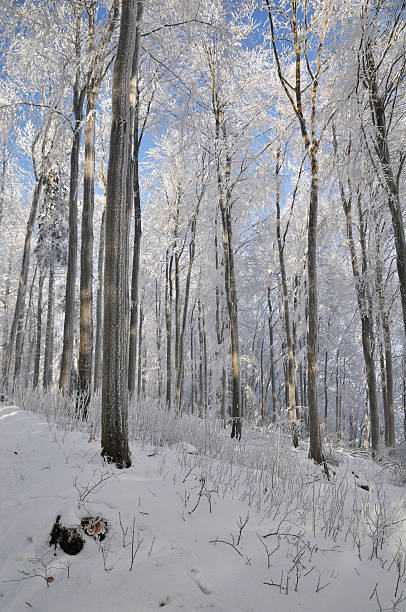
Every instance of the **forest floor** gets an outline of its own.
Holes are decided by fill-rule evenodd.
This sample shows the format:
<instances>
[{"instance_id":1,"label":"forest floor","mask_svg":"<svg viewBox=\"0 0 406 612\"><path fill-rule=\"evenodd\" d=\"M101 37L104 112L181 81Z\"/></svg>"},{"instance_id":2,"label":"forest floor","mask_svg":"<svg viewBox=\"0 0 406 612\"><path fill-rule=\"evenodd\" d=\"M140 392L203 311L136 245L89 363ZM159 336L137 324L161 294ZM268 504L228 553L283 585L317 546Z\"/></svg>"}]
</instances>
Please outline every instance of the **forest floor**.
<instances>
[{"instance_id":1,"label":"forest floor","mask_svg":"<svg viewBox=\"0 0 406 612\"><path fill-rule=\"evenodd\" d=\"M279 437L266 479L262 468L238 466L238 462L224 466L227 460L203 458L190 439L168 446L132 443L133 466L123 471L104 463L100 455L100 442L88 433L62 430L42 416L13 406L0 408L0 611L5 612L83 612L146 612L164 608L169 611L260 612L331 612L406 611L406 512L404 487L389 483L395 476L393 468L378 466L370 460L343 452L330 468L330 480L306 458L306 443L297 451L284 447ZM75 557L49 546L50 533L58 514L66 526L78 526L84 517L104 517L109 529L103 542L86 535L84 549ZM263 457L262 438L252 430L244 447L251 454L241 455L241 464L257 453Z\"/></svg>"}]
</instances>

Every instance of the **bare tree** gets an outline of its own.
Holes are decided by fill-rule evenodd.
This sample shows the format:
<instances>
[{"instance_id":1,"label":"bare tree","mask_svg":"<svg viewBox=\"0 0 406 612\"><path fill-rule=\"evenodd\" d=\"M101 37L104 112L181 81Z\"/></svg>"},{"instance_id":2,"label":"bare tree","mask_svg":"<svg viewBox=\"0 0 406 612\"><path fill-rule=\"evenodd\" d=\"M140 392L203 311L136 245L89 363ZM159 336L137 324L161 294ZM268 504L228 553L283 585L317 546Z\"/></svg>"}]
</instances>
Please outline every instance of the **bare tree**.
<instances>
[{"instance_id":1,"label":"bare tree","mask_svg":"<svg viewBox=\"0 0 406 612\"><path fill-rule=\"evenodd\" d=\"M102 435L101 439L102 455L120 467L130 467L131 459L128 442L128 327L129 305L128 285L129 215L127 193L130 129L130 81L136 36L137 12L138 0L122 0L122 8L118 46L114 65L112 95L112 120L107 185L106 212L106 241L104 295L103 387L102 396Z\"/></svg>"},{"instance_id":2,"label":"bare tree","mask_svg":"<svg viewBox=\"0 0 406 612\"><path fill-rule=\"evenodd\" d=\"M310 431L310 445L309 456L319 463L324 462L319 425L318 402L318 311L316 254L317 250L317 228L319 185L319 165L318 156L322 131L317 134L317 120L316 115L319 84L322 68L322 52L328 25L328 12L326 8L319 32L312 30L312 18L311 13L314 7L310 3L291 0L290 14L285 13L276 0L266 0L271 33L271 40L279 81L299 123L303 143L310 162L311 177L308 222L307 264L308 284L308 336L307 347L308 369L308 392ZM279 33L275 29L275 20L290 33L294 56L294 83L290 83L287 76L284 72L278 39ZM303 61L306 66L310 92L310 98L304 98ZM306 101L309 113L304 113Z\"/></svg>"},{"instance_id":3,"label":"bare tree","mask_svg":"<svg viewBox=\"0 0 406 612\"><path fill-rule=\"evenodd\" d=\"M83 108L86 90L85 86L81 82L81 10L76 7L75 54L75 77L73 87L73 105L74 123L70 159L69 209L69 230L68 259L65 298L65 310L63 344L59 386L64 395L70 393L73 356L75 313L75 295L77 264L78 231L77 224L78 211L77 210L79 165L80 144L82 129Z\"/></svg>"},{"instance_id":4,"label":"bare tree","mask_svg":"<svg viewBox=\"0 0 406 612\"><path fill-rule=\"evenodd\" d=\"M92 295L93 277L93 245L94 241L93 232L95 166L95 138L97 102L101 85L111 60L107 48L116 24L119 6L118 0L113 0L98 46L96 40L96 0L91 0L86 6L88 15L88 68L86 80L86 112L85 135L85 158L82 221L80 268L80 337L78 367L79 381L79 390L82 395L82 403L85 417L91 390L93 351L93 299Z\"/></svg>"}]
</instances>

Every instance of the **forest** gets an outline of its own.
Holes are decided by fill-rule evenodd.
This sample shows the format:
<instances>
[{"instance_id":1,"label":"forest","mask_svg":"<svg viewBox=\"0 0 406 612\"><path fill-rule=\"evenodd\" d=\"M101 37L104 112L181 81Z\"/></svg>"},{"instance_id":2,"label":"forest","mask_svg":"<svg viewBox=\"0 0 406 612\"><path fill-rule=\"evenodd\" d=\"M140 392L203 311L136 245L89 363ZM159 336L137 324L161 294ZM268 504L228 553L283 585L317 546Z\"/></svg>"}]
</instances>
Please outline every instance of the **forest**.
<instances>
[{"instance_id":1,"label":"forest","mask_svg":"<svg viewBox=\"0 0 406 612\"><path fill-rule=\"evenodd\" d=\"M100 611L172 609L265 612L278 597L277 612L297 610L406 610L406 509L402 489L406 482L406 147L406 0L0 0L0 449L2 490L8 491L0 516L10 526L0 558L0 593L8 611L85 609ZM73 529L79 550L68 550L59 519ZM87 537L94 538L92 553L71 566ZM133 604L130 578L136 581L138 603Z\"/></svg>"},{"instance_id":2,"label":"forest","mask_svg":"<svg viewBox=\"0 0 406 612\"><path fill-rule=\"evenodd\" d=\"M392 446L405 436L406 255L403 196L405 189L405 2L398 0L364 0L356 2L294 1L137 2L125 19L131 30L130 54L117 55L120 15L119 2L27 0L1 4L0 102L1 124L0 224L1 378L5 397L27 388L60 394L72 400L85 420L93 397L100 396L102 387L118 386L117 397L106 400L106 414L142 404L232 422L232 435L241 436L242 419L266 426L279 420L292 421L294 433L310 431L311 457L321 462L321 433L378 452L381 445ZM114 62L125 71L129 95L119 154L109 160ZM109 204L109 183L122 180L124 170L128 178L119 209ZM121 287L114 289L112 256L122 249ZM105 316L106 295L114 295ZM121 430L114 420L105 427Z\"/></svg>"}]
</instances>

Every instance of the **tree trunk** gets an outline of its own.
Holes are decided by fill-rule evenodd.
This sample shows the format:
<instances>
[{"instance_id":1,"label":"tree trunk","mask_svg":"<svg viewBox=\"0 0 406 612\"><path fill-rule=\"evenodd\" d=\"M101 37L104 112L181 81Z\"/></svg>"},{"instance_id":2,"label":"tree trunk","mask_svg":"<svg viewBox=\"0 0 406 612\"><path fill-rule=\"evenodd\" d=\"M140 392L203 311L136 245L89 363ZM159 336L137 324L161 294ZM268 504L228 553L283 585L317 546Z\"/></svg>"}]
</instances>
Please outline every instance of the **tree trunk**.
<instances>
[{"instance_id":1,"label":"tree trunk","mask_svg":"<svg viewBox=\"0 0 406 612\"><path fill-rule=\"evenodd\" d=\"M28 332L28 325L30 319L30 332L32 327L31 323L32 315L31 311L32 303L33 291L37 273L38 267L36 266L33 274L30 286L29 297L22 338L21 345L18 352L16 351L16 360L19 354L19 371L21 371L21 363L23 355L24 349L24 343L26 338L28 337L30 346L29 351L31 350L30 335ZM31 365L31 361L26 359L25 368L25 379L27 379L27 363L28 365L28 369Z\"/></svg>"},{"instance_id":2,"label":"tree trunk","mask_svg":"<svg viewBox=\"0 0 406 612\"><path fill-rule=\"evenodd\" d=\"M318 408L318 309L317 284L317 263L316 259L317 249L317 225L318 203L318 172L317 145L313 142L310 152L311 168L311 178L308 233L308 253L307 257L308 285L308 390L310 437L310 448L309 455L318 463L324 462L320 432Z\"/></svg>"},{"instance_id":3,"label":"tree trunk","mask_svg":"<svg viewBox=\"0 0 406 612\"><path fill-rule=\"evenodd\" d=\"M30 311L33 289L37 270L37 266L34 271L30 285L29 296L29 300L26 312L25 319L21 318L19 331L17 332L15 352L15 358L14 379L16 381L19 376L21 371L21 367L23 352L25 338L26 334L28 319Z\"/></svg>"},{"instance_id":4,"label":"tree trunk","mask_svg":"<svg viewBox=\"0 0 406 612\"><path fill-rule=\"evenodd\" d=\"M80 89L80 75L81 71L80 62L81 57L80 28L80 15L77 20L75 44L76 68L73 96L74 128L70 159L69 209L69 229L68 258L65 297L65 310L63 343L59 387L64 395L69 394L71 389L71 375L73 364L73 355L76 305L75 301L76 287L78 234L77 221L78 213L77 209L79 166L80 148L82 129L83 108L85 93L85 88Z\"/></svg>"},{"instance_id":5,"label":"tree trunk","mask_svg":"<svg viewBox=\"0 0 406 612\"><path fill-rule=\"evenodd\" d=\"M327 429L328 407L328 394L327 373L328 355L328 351L326 347L325 351L324 370L324 394L325 398L324 413L324 428L326 433L327 433Z\"/></svg>"},{"instance_id":6,"label":"tree trunk","mask_svg":"<svg viewBox=\"0 0 406 612\"><path fill-rule=\"evenodd\" d=\"M12 257L10 253L9 260L8 271L6 281L5 292L3 301L4 307L4 311L2 321L2 334L3 338L2 349L2 364L4 364L5 359L8 354L9 338L9 325L10 293L10 283L12 271ZM3 387L4 380L2 381L1 390L3 391L2 385Z\"/></svg>"},{"instance_id":7,"label":"tree trunk","mask_svg":"<svg viewBox=\"0 0 406 612\"><path fill-rule=\"evenodd\" d=\"M230 328L231 352L231 387L232 391L231 412L232 425L231 438L241 439L242 424L240 398L240 369L238 323L238 310L234 260L232 221L232 214L231 159L228 147L226 123L222 106L216 86L216 74L212 56L209 55L209 65L211 73L211 91L213 116L215 124L214 139L218 205L221 213L222 227L224 275L225 292Z\"/></svg>"},{"instance_id":8,"label":"tree trunk","mask_svg":"<svg viewBox=\"0 0 406 612\"><path fill-rule=\"evenodd\" d=\"M141 301L139 308L139 319L138 342L138 365L137 388L137 400L139 401L141 393L142 379L142 357L143 335L143 324L144 320L143 305Z\"/></svg>"},{"instance_id":9,"label":"tree trunk","mask_svg":"<svg viewBox=\"0 0 406 612\"><path fill-rule=\"evenodd\" d=\"M394 414L393 383L392 349L391 342L391 337L388 317L387 313L384 313L383 322L383 331L385 352L386 372L386 387L387 409L387 427L388 425L387 442L388 446L394 447L396 442L395 437Z\"/></svg>"},{"instance_id":10,"label":"tree trunk","mask_svg":"<svg viewBox=\"0 0 406 612\"><path fill-rule=\"evenodd\" d=\"M97 102L104 73L103 68L104 62L103 55L104 47L110 39L114 26L116 13L118 8L118 0L114 2L103 32L98 49L96 47L96 0L90 0L87 10L88 16L88 67L86 81L86 105L84 175L81 242L80 266L80 334L78 368L80 401L84 409L84 418L86 418L87 408L90 399L92 378L93 354L93 255L94 237L93 228L94 206L95 154L95 143Z\"/></svg>"},{"instance_id":11,"label":"tree trunk","mask_svg":"<svg viewBox=\"0 0 406 612\"><path fill-rule=\"evenodd\" d=\"M275 376L274 349L274 344L273 327L272 317L273 313L272 306L270 298L270 289L268 286L268 307L269 311L268 318L269 335L270 353L270 379L272 391L272 420L274 424L277 419L277 412L276 405L277 397L276 393Z\"/></svg>"},{"instance_id":12,"label":"tree trunk","mask_svg":"<svg viewBox=\"0 0 406 612\"><path fill-rule=\"evenodd\" d=\"M393 386L393 376L392 355L391 338L389 322L389 315L385 303L385 298L383 282L381 246L379 228L376 224L375 242L376 248L376 279L377 291L379 299L379 309L383 335L386 368L383 369L382 381L385 381L384 405L385 423L385 441L388 446L395 446L395 440L394 411Z\"/></svg>"},{"instance_id":13,"label":"tree trunk","mask_svg":"<svg viewBox=\"0 0 406 612\"><path fill-rule=\"evenodd\" d=\"M159 406L161 401L162 393L162 371L161 348L162 340L161 317L161 297L158 291L158 280L156 280L155 285L155 304L156 326L156 340L157 362L157 372L158 394Z\"/></svg>"},{"instance_id":14,"label":"tree trunk","mask_svg":"<svg viewBox=\"0 0 406 612\"><path fill-rule=\"evenodd\" d=\"M388 446L388 407L387 403L386 380L386 374L384 356L382 341L380 336L379 321L377 316L378 341L379 359L380 366L381 382L382 400L384 417L385 431L385 445Z\"/></svg>"},{"instance_id":15,"label":"tree trunk","mask_svg":"<svg viewBox=\"0 0 406 612\"><path fill-rule=\"evenodd\" d=\"M43 388L45 389L49 388L52 384L53 355L54 349L54 264L51 260L49 271L48 297L47 310L46 334L45 341L44 365L43 378Z\"/></svg>"},{"instance_id":16,"label":"tree trunk","mask_svg":"<svg viewBox=\"0 0 406 612\"><path fill-rule=\"evenodd\" d=\"M182 402L182 395L184 371L184 344L188 311L189 303L191 278L195 252L196 221L200 203L200 199L191 224L191 238L189 246L189 258L186 279L185 292L182 316L182 323L180 332L178 352L179 369L178 376L175 381L176 407L177 412L181 412Z\"/></svg>"},{"instance_id":17,"label":"tree trunk","mask_svg":"<svg viewBox=\"0 0 406 612\"><path fill-rule=\"evenodd\" d=\"M130 143L130 163L132 171L132 185L134 213L134 236L132 270L130 308L130 326L129 349L129 371L128 375L130 396L134 394L135 390L136 355L137 349L137 324L138 302L140 257L141 239L142 235L141 216L141 206L139 172L139 153L141 142L141 138L139 134L139 110L140 112L138 73L140 38L140 28L143 6L142 0L138 0L137 5L136 35L132 69L130 95L131 126ZM133 147L133 154L131 150Z\"/></svg>"},{"instance_id":18,"label":"tree trunk","mask_svg":"<svg viewBox=\"0 0 406 612\"><path fill-rule=\"evenodd\" d=\"M199 347L199 417L203 418L205 412L204 407L204 375L203 352L203 336L202 315L202 311L201 302L199 298L198 303L198 325Z\"/></svg>"},{"instance_id":19,"label":"tree trunk","mask_svg":"<svg viewBox=\"0 0 406 612\"><path fill-rule=\"evenodd\" d=\"M172 366L172 271L173 255L169 256L169 249L166 252L166 271L165 294L165 311L166 333L166 406L169 411L171 408Z\"/></svg>"},{"instance_id":20,"label":"tree trunk","mask_svg":"<svg viewBox=\"0 0 406 612\"><path fill-rule=\"evenodd\" d=\"M122 0L122 8L118 46L114 65L112 95L112 125L111 129L107 187L106 214L106 245L105 268L103 366L102 415L102 434L101 439L102 455L120 467L130 467L131 459L128 442L128 330L129 326L128 263L129 235L127 201L127 180L129 155L130 91L130 80L135 43L137 4L136 0Z\"/></svg>"},{"instance_id":21,"label":"tree trunk","mask_svg":"<svg viewBox=\"0 0 406 612\"><path fill-rule=\"evenodd\" d=\"M206 304L202 303L202 326L203 348L203 365L204 387L204 407L205 415L207 415L208 405L208 379L207 356L207 345L206 322L205 305Z\"/></svg>"},{"instance_id":22,"label":"tree trunk","mask_svg":"<svg viewBox=\"0 0 406 612\"><path fill-rule=\"evenodd\" d=\"M336 434L337 439L341 439L341 423L340 416L341 408L340 410L341 400L341 389L339 367L339 351L337 349L336 355L335 364L336 396L336 412L335 416Z\"/></svg>"},{"instance_id":23,"label":"tree trunk","mask_svg":"<svg viewBox=\"0 0 406 612\"><path fill-rule=\"evenodd\" d=\"M224 262L226 295L230 324L231 346L231 367L232 389L232 402L231 407L232 429L231 436L241 440L241 432L242 424L241 420L240 393L240 371L239 350L238 327L237 302L234 262L234 255L232 235L232 223L230 211L223 208L222 213L223 231Z\"/></svg>"},{"instance_id":24,"label":"tree trunk","mask_svg":"<svg viewBox=\"0 0 406 612\"><path fill-rule=\"evenodd\" d=\"M44 278L44 273L40 268L38 283L38 294L37 311L36 334L36 348L34 361L34 365L33 386L35 389L38 386L40 369L41 345L42 327L42 298Z\"/></svg>"},{"instance_id":25,"label":"tree trunk","mask_svg":"<svg viewBox=\"0 0 406 612\"><path fill-rule=\"evenodd\" d=\"M175 408L176 410L180 397L180 387L181 383L180 372L180 357L179 353L180 337L180 287L179 258L180 260L179 246L177 243L177 237L178 229L176 221L175 224L174 262L174 274L175 288L174 311L175 335L174 358L174 380L175 402ZM176 220L179 216L179 208L176 214Z\"/></svg>"},{"instance_id":26,"label":"tree trunk","mask_svg":"<svg viewBox=\"0 0 406 612\"><path fill-rule=\"evenodd\" d=\"M368 391L368 396L370 409L369 414L371 430L372 446L374 453L379 452L379 411L376 387L376 376L371 344L373 340L373 328L366 281L367 264L365 228L361 206L361 194L358 192L358 210L362 265L362 276L360 270L353 232L352 207L352 191L346 196L344 190L343 181L339 175L340 196L346 220L346 229L353 275L355 282L358 308L361 321L361 331L363 352ZM337 144L335 132L333 128L333 141L334 153L337 160Z\"/></svg>"},{"instance_id":27,"label":"tree trunk","mask_svg":"<svg viewBox=\"0 0 406 612\"><path fill-rule=\"evenodd\" d=\"M93 351L93 297L92 293L93 287L93 251L94 237L93 232L94 198L95 152L95 142L96 98L93 91L88 88L87 95L85 138L85 164L83 198L80 267L80 337L78 367L79 383L79 391L82 395L83 404L86 412L91 390Z\"/></svg>"},{"instance_id":28,"label":"tree trunk","mask_svg":"<svg viewBox=\"0 0 406 612\"><path fill-rule=\"evenodd\" d=\"M296 386L295 375L294 352L291 331L288 294L284 251L284 245L281 234L280 209L280 193L279 176L281 163L280 158L281 153L280 146L278 146L276 157L275 175L276 181L276 200L275 198L277 222L276 228L279 260L281 277L281 282L283 305L283 311L285 332L288 358L287 363L287 375L286 379L287 387L288 409L288 418L294 422L296 419L296 403L295 398ZM297 434L294 434L293 444L296 448L298 445Z\"/></svg>"},{"instance_id":29,"label":"tree trunk","mask_svg":"<svg viewBox=\"0 0 406 612\"><path fill-rule=\"evenodd\" d=\"M135 390L136 357L137 343L137 327L139 280L140 252L142 232L141 223L141 215L140 192L138 169L138 159L134 159L134 215L135 217L132 271L131 294L130 327L129 352L129 389L131 396Z\"/></svg>"},{"instance_id":30,"label":"tree trunk","mask_svg":"<svg viewBox=\"0 0 406 612\"><path fill-rule=\"evenodd\" d=\"M384 186L386 190L387 202L391 217L397 260L396 258L403 318L404 333L406 334L406 244L403 219L399 193L399 178L395 178L388 141L388 134L385 101L379 94L377 80L377 71L372 50L372 41L367 41L364 53L364 75L367 86L372 119L375 129L375 136L374 148L379 160L382 172Z\"/></svg>"},{"instance_id":31,"label":"tree trunk","mask_svg":"<svg viewBox=\"0 0 406 612\"><path fill-rule=\"evenodd\" d=\"M95 346L94 382L94 391L97 392L100 388L102 384L102 361L103 339L103 275L104 263L105 241L105 206L102 212L100 231L98 262L97 292L96 297L96 323Z\"/></svg>"},{"instance_id":32,"label":"tree trunk","mask_svg":"<svg viewBox=\"0 0 406 612\"><path fill-rule=\"evenodd\" d=\"M30 312L29 320L27 323L29 344L27 356L25 366L25 378L24 382L26 389L30 386L32 382L33 366L33 357L35 349L36 337L35 322L35 318L33 312L33 308L30 308L29 314Z\"/></svg>"},{"instance_id":33,"label":"tree trunk","mask_svg":"<svg viewBox=\"0 0 406 612\"><path fill-rule=\"evenodd\" d=\"M365 282L360 276L358 260L353 236L352 227L351 200L347 200L344 209L347 225L347 234L350 250L353 275L356 283L356 288L358 307L361 319L361 325L362 347L364 355L365 369L368 387L369 411L369 415L371 428L372 446L374 452L379 452L379 415L378 400L376 390L376 384L375 363L372 355L371 340L373 333L372 321L369 312L367 297L365 293ZM362 230L362 225L360 225L360 233Z\"/></svg>"},{"instance_id":34,"label":"tree trunk","mask_svg":"<svg viewBox=\"0 0 406 612\"><path fill-rule=\"evenodd\" d=\"M402 396L403 416L403 432L405 442L406 440L406 362L405 355L403 355L402 358L402 382L403 380L402 389Z\"/></svg>"},{"instance_id":35,"label":"tree trunk","mask_svg":"<svg viewBox=\"0 0 406 612\"><path fill-rule=\"evenodd\" d=\"M7 393L11 355L16 341L17 333L22 334L22 327L21 327L23 316L25 299L27 290L27 281L30 261L31 249L31 239L43 184L43 176L41 175L37 180L35 185L30 214L27 223L25 239L21 266L15 308L8 346L3 358L3 387ZM19 372L14 371L15 377Z\"/></svg>"}]
</instances>

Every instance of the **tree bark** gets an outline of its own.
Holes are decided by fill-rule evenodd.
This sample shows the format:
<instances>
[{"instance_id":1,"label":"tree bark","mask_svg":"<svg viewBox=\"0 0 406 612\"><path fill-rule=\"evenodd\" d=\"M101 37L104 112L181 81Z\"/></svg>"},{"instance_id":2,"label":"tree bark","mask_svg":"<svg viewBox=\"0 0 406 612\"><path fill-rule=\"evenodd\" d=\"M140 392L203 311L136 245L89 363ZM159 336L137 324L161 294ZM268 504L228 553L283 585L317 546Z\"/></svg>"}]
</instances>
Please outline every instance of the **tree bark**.
<instances>
[{"instance_id":1,"label":"tree bark","mask_svg":"<svg viewBox=\"0 0 406 612\"><path fill-rule=\"evenodd\" d=\"M169 256L169 248L166 252L166 270L165 293L165 312L166 334L166 406L169 411L171 408L171 399L172 377L172 273L173 255Z\"/></svg>"},{"instance_id":2,"label":"tree bark","mask_svg":"<svg viewBox=\"0 0 406 612\"><path fill-rule=\"evenodd\" d=\"M49 269L48 299L47 306L47 317L46 328L45 345L44 360L43 383L43 388L46 389L52 385L53 354L54 350L54 264L52 260Z\"/></svg>"},{"instance_id":3,"label":"tree bark","mask_svg":"<svg viewBox=\"0 0 406 612\"><path fill-rule=\"evenodd\" d=\"M128 270L129 229L128 224L127 183L129 152L130 120L130 79L135 45L137 4L137 0L122 0L122 8L118 46L114 65L112 95L112 125L111 129L107 187L106 214L106 245L105 268L103 365L102 416L102 434L101 439L102 455L119 467L128 467L132 464L128 441L128 327L129 315Z\"/></svg>"},{"instance_id":4,"label":"tree bark","mask_svg":"<svg viewBox=\"0 0 406 612\"><path fill-rule=\"evenodd\" d=\"M392 354L391 337L389 321L389 314L385 305L385 298L383 282L382 262L382 258L380 236L380 230L376 226L376 237L375 241L376 249L376 282L379 301L379 310L382 327L385 358L385 363L386 367L383 370L382 381L385 381L384 395L385 433L385 441L388 446L395 446L394 408L393 387L393 375Z\"/></svg>"},{"instance_id":5,"label":"tree bark","mask_svg":"<svg viewBox=\"0 0 406 612\"><path fill-rule=\"evenodd\" d=\"M314 141L310 149L311 171L311 179L309 213L308 234L308 254L307 258L308 276L308 378L308 391L310 434L310 455L318 464L324 461L319 423L318 406L318 310L317 283L317 226L318 204L318 171L317 146Z\"/></svg>"},{"instance_id":6,"label":"tree bark","mask_svg":"<svg viewBox=\"0 0 406 612\"><path fill-rule=\"evenodd\" d=\"M38 287L37 317L36 328L36 348L34 361L34 365L33 386L35 389L38 386L40 369L41 345L42 327L42 298L44 278L44 274L41 268L39 272Z\"/></svg>"}]
</instances>

